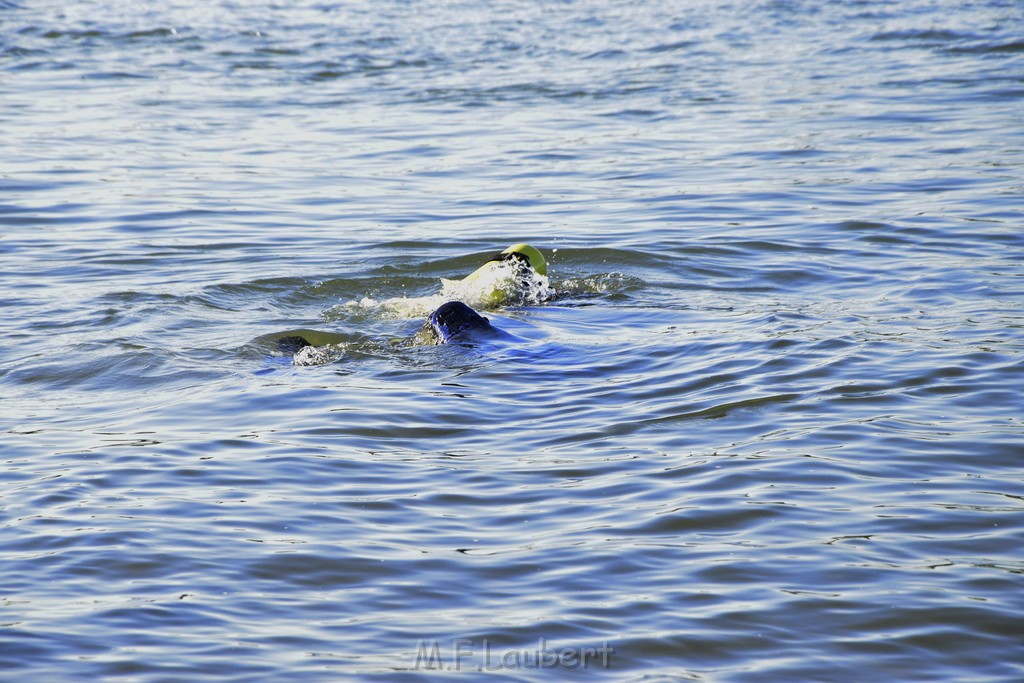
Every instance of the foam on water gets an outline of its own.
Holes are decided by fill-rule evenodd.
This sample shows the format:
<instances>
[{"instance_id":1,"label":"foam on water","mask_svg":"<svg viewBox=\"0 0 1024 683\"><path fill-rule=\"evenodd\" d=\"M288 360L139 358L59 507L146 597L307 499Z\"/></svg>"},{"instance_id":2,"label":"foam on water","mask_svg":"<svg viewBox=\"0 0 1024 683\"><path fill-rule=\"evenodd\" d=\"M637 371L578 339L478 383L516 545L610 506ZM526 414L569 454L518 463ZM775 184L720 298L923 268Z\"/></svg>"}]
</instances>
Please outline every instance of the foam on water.
<instances>
[{"instance_id":1,"label":"foam on water","mask_svg":"<svg viewBox=\"0 0 1024 683\"><path fill-rule=\"evenodd\" d=\"M295 366L313 366L326 364L335 362L343 358L346 352L347 346L343 344L331 344L323 346L308 346L304 347L295 353L292 361Z\"/></svg>"},{"instance_id":2,"label":"foam on water","mask_svg":"<svg viewBox=\"0 0 1024 683\"><path fill-rule=\"evenodd\" d=\"M477 310L492 310L502 307L538 304L551 299L555 296L548 277L537 273L514 260L500 262L491 262L478 276L471 279L441 279L441 290L438 294L419 297L397 297L381 300L365 297L335 306L338 311L367 311L385 318L396 319L424 318L446 302L460 301Z\"/></svg>"}]
</instances>

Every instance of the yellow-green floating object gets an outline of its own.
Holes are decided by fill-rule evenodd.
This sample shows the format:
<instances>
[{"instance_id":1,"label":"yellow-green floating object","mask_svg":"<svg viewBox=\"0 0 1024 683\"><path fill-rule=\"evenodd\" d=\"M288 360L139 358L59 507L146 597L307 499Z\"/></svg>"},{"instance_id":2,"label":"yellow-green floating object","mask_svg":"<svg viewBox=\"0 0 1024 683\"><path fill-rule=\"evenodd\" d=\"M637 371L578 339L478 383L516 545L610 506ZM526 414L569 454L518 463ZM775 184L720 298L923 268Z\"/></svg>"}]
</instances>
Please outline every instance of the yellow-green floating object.
<instances>
[{"instance_id":1,"label":"yellow-green floating object","mask_svg":"<svg viewBox=\"0 0 1024 683\"><path fill-rule=\"evenodd\" d=\"M463 280L467 282L471 282L493 269L496 264L515 258L524 261L539 275L546 275L546 262L541 252L537 249L525 243L520 243L509 247L490 259L483 265Z\"/></svg>"}]
</instances>

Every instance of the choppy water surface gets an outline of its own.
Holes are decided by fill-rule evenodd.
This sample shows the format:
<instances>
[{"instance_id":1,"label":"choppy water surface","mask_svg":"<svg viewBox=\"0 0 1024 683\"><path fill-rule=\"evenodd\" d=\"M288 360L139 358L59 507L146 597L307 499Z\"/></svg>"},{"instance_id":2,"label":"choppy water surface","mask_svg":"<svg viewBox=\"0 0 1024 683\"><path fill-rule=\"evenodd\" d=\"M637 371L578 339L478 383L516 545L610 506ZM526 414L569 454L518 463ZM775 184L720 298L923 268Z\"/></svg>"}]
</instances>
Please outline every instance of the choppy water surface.
<instances>
[{"instance_id":1,"label":"choppy water surface","mask_svg":"<svg viewBox=\"0 0 1024 683\"><path fill-rule=\"evenodd\" d=\"M1017 1L801 2L566 2L116 3L0 1L2 520L0 535L0 676L5 680L399 680L500 668L507 680L560 676L614 680L1018 680L1024 676L1024 544L1022 126L1024 8ZM467 347L411 343L444 286L518 240L545 252L554 297L486 312L516 339ZM303 365L275 352L274 339L301 330L332 346Z\"/></svg>"}]
</instances>

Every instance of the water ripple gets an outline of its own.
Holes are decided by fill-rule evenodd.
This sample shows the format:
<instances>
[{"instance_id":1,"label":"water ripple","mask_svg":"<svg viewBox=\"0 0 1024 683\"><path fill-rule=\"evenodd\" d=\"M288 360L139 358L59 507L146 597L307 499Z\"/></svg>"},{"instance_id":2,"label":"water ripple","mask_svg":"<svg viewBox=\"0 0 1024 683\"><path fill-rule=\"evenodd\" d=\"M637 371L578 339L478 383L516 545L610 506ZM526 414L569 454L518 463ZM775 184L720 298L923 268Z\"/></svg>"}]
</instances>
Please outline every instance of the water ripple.
<instances>
[{"instance_id":1,"label":"water ripple","mask_svg":"<svg viewBox=\"0 0 1024 683\"><path fill-rule=\"evenodd\" d=\"M2 460L0 669L19 679L396 680L460 674L497 662L509 680L536 680L536 652L611 648L611 663L556 670L564 676L665 680L1020 680L1021 544L1021 308L1019 7L998 0L879 3L761 3L738 13L712 3L417 3L206 4L169 0L128 11L116 4L0 1L0 63L6 162L0 174ZM547 290L484 313L511 338L474 345L422 345L422 320L444 298L473 292L453 283L510 242L538 245L549 259ZM298 333L322 347L296 356L278 349L278 340ZM416 659L436 643L441 672Z\"/></svg>"}]
</instances>

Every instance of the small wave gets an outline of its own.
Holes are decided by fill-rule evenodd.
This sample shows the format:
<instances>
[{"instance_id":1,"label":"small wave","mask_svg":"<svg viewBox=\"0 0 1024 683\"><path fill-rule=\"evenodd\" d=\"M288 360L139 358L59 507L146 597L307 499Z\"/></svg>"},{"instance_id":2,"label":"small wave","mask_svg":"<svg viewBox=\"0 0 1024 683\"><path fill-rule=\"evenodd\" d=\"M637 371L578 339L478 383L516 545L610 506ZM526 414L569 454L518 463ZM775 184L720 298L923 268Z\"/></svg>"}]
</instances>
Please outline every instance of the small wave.
<instances>
[{"instance_id":1,"label":"small wave","mask_svg":"<svg viewBox=\"0 0 1024 683\"><path fill-rule=\"evenodd\" d=\"M90 41L95 39L117 41L137 42L152 39L165 39L169 38L177 40L184 38L177 28L164 26L120 32L101 29L50 29L43 31L41 27L30 26L20 32L24 34L36 34L45 39L54 40Z\"/></svg>"},{"instance_id":2,"label":"small wave","mask_svg":"<svg viewBox=\"0 0 1024 683\"><path fill-rule=\"evenodd\" d=\"M1015 54L1024 52L1024 40L1012 40L1012 41L1000 43L990 42L979 43L968 45L949 47L949 53L962 54Z\"/></svg>"},{"instance_id":3,"label":"small wave","mask_svg":"<svg viewBox=\"0 0 1024 683\"><path fill-rule=\"evenodd\" d=\"M977 37L971 34L945 29L924 29L922 30L900 30L879 32L872 36L871 40L876 42L889 41L912 41L936 43L960 41Z\"/></svg>"},{"instance_id":4,"label":"small wave","mask_svg":"<svg viewBox=\"0 0 1024 683\"><path fill-rule=\"evenodd\" d=\"M567 279L558 283L557 289L559 297L582 297L602 295L612 295L621 294L631 290L643 288L643 281L636 277L630 276L623 273L613 272L614 273L598 274L585 277Z\"/></svg>"}]
</instances>

